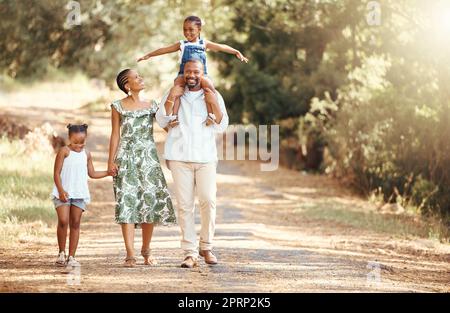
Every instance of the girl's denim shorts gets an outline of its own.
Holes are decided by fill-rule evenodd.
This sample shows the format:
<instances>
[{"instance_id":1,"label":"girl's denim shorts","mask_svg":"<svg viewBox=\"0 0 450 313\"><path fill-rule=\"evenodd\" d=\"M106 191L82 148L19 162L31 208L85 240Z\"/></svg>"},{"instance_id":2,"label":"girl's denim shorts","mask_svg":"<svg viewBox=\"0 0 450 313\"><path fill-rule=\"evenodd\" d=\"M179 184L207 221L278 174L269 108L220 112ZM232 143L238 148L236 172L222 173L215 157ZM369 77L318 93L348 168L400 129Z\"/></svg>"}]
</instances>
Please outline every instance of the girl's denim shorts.
<instances>
[{"instance_id":1,"label":"girl's denim shorts","mask_svg":"<svg viewBox=\"0 0 450 313\"><path fill-rule=\"evenodd\" d=\"M71 205L79 207L82 211L85 211L86 209L86 204L84 200L82 199L75 199L71 198L66 202L64 202L59 199L55 197L52 198L52 199L55 206L55 209L63 205L71 206Z\"/></svg>"}]
</instances>

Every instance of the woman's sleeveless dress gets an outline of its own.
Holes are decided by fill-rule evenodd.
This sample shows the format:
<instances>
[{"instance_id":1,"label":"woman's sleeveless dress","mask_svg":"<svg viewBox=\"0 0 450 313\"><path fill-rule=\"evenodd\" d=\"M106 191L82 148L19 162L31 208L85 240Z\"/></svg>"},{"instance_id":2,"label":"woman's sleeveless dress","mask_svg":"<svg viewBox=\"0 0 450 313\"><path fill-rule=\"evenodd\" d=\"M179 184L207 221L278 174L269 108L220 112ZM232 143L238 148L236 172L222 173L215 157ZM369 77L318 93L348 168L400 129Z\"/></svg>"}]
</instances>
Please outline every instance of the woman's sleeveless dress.
<instances>
[{"instance_id":1,"label":"woman's sleeveless dress","mask_svg":"<svg viewBox=\"0 0 450 313\"><path fill-rule=\"evenodd\" d=\"M162 171L153 137L153 119L158 106L153 100L151 108L132 111L122 109L121 100L116 100L111 105L120 115L121 134L120 141L115 161L119 168L118 173L113 179L114 183L114 192L116 200L115 219L117 223L132 223L138 225L142 223L152 223L166 225L175 223L176 219L171 199L168 190L165 178Z\"/></svg>"}]
</instances>

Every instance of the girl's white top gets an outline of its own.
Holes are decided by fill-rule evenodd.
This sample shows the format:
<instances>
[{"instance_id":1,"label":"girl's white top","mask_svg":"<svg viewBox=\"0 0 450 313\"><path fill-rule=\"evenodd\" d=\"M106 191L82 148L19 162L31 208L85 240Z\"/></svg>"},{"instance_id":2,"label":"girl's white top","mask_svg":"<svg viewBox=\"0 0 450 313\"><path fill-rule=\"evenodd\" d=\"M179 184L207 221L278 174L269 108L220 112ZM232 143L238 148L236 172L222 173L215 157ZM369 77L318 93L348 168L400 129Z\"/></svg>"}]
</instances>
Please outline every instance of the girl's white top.
<instances>
[{"instance_id":1,"label":"girl's white top","mask_svg":"<svg viewBox=\"0 0 450 313\"><path fill-rule=\"evenodd\" d=\"M88 185L87 153L84 149L80 152L75 152L71 150L68 156L64 160L62 169L60 175L63 189L69 194L69 198L76 199L83 199L86 203L90 203L90 195ZM59 194L56 185L54 184L52 195L59 199Z\"/></svg>"}]
</instances>

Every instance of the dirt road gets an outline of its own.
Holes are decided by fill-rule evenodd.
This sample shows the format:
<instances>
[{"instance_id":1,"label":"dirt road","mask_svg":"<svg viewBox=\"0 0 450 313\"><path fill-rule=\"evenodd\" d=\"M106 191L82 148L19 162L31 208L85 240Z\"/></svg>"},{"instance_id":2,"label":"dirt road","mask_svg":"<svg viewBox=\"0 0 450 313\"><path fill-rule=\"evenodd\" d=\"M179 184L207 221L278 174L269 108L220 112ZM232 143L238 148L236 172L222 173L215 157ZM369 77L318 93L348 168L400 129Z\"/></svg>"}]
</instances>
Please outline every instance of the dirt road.
<instances>
[{"instance_id":1,"label":"dirt road","mask_svg":"<svg viewBox=\"0 0 450 313\"><path fill-rule=\"evenodd\" d=\"M339 187L337 183L325 176L308 175L285 169L269 173L260 172L258 163L247 161L221 161L218 168L217 225L215 243L215 250L220 262L217 266L207 266L202 260L200 267L192 270L179 268L183 255L179 247L179 231L177 227L159 227L155 229L152 245L153 252L160 264L155 267L145 267L140 257L136 268L121 267L125 253L119 226L114 223L114 202L111 178L90 180L90 188L93 201L84 217L77 258L82 265L79 271L65 272L53 265L57 250L55 230L51 229L36 241L22 243L17 247L0 249L0 291L6 292L273 292L421 292L450 291L450 251L448 246L424 239L398 239L391 236L324 221L306 219L297 213L299 207L319 203L337 204L349 207L371 205ZM108 141L110 127L109 114L80 112L90 126L88 145L92 152L97 170L106 168ZM32 113L26 108L7 112L17 118L25 118L35 125L48 121L64 136L64 123L73 116L74 112L55 109ZM165 133L157 127L155 137L161 154ZM173 182L169 171L164 165L164 172L171 188ZM140 251L140 232L136 238L136 252Z\"/></svg>"}]
</instances>

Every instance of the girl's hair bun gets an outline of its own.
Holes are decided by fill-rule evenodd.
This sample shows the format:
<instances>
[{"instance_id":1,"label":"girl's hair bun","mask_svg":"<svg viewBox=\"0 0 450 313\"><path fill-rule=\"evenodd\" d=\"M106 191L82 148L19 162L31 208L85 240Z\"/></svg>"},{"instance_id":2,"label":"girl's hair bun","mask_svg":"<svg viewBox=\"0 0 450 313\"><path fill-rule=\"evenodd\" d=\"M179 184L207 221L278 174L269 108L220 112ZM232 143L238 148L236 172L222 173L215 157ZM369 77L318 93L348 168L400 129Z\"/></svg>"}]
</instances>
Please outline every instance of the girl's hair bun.
<instances>
[{"instance_id":1,"label":"girl's hair bun","mask_svg":"<svg viewBox=\"0 0 450 313\"><path fill-rule=\"evenodd\" d=\"M87 133L88 124L68 124L67 127L69 131L69 135L73 133L80 133L82 132Z\"/></svg>"}]
</instances>

